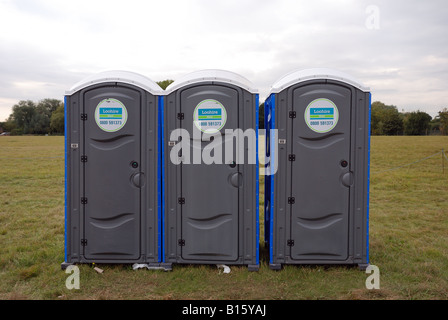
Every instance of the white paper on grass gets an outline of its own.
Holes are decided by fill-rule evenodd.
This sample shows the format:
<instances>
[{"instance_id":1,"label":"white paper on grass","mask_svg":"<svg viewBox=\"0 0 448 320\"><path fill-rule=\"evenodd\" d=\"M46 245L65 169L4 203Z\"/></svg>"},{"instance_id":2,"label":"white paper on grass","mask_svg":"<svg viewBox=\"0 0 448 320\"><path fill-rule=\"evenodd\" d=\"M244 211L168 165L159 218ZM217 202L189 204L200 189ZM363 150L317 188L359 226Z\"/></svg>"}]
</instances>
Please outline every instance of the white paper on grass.
<instances>
[{"instance_id":1,"label":"white paper on grass","mask_svg":"<svg viewBox=\"0 0 448 320\"><path fill-rule=\"evenodd\" d=\"M218 269L222 269L221 268L223 269L223 273L225 273L226 274L231 272L231 271L230 267L229 267L225 265L217 265Z\"/></svg>"}]
</instances>

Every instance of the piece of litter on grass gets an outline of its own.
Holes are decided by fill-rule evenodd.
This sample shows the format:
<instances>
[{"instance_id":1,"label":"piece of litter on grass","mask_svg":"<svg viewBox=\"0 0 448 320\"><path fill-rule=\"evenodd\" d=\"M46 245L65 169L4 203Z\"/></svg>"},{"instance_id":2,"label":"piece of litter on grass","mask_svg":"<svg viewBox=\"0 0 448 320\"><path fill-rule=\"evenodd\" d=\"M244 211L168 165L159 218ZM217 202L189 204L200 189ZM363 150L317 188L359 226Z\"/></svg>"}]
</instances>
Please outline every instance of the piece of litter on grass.
<instances>
[{"instance_id":1,"label":"piece of litter on grass","mask_svg":"<svg viewBox=\"0 0 448 320\"><path fill-rule=\"evenodd\" d=\"M144 264L134 263L132 266L133 270L142 269L140 268L145 268L149 270L156 270L171 271L171 268L169 268L162 266L154 265Z\"/></svg>"},{"instance_id":2,"label":"piece of litter on grass","mask_svg":"<svg viewBox=\"0 0 448 320\"><path fill-rule=\"evenodd\" d=\"M94 270L99 273L100 273L100 274L104 272L105 271L97 267L94 267Z\"/></svg>"},{"instance_id":3,"label":"piece of litter on grass","mask_svg":"<svg viewBox=\"0 0 448 320\"><path fill-rule=\"evenodd\" d=\"M142 264L134 263L132 267L134 271L135 270L142 268L148 268L148 265L146 264Z\"/></svg>"},{"instance_id":4,"label":"piece of litter on grass","mask_svg":"<svg viewBox=\"0 0 448 320\"><path fill-rule=\"evenodd\" d=\"M226 273L230 273L231 270L230 267L229 267L225 265L217 265L218 269L222 269L221 268L223 269L223 273L228 274Z\"/></svg>"}]
</instances>

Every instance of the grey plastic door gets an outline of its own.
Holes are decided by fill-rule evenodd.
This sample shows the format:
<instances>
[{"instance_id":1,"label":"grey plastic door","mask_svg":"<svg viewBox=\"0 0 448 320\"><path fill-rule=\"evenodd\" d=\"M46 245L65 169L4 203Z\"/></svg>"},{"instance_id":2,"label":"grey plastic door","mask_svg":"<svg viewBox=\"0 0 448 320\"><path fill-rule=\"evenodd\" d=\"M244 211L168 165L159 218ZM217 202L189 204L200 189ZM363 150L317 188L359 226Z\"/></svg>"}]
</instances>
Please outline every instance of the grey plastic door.
<instances>
[{"instance_id":1,"label":"grey plastic door","mask_svg":"<svg viewBox=\"0 0 448 320\"><path fill-rule=\"evenodd\" d=\"M205 164L202 158L200 164L188 164L182 163L181 170L182 197L186 202L182 205L181 232L182 243L181 250L182 258L186 260L209 261L235 261L238 257L238 246L239 226L238 219L239 215L238 208L239 191L238 186L239 180L238 165L231 163L224 163L224 148L217 146L223 150L222 164ZM223 143L225 130L238 128L238 92L232 88L216 85L202 85L182 91L180 103L180 110L184 115L184 119L181 123L183 128L189 132L192 146L191 151L191 160L196 152L203 154L205 148L210 147L210 139L198 138L198 133L202 134L193 122L194 112L209 102L219 104L223 107L220 112L221 117L226 112L226 122L219 132L212 134L216 137L221 136ZM207 114L207 107L203 113Z\"/></svg>"},{"instance_id":2,"label":"grey plastic door","mask_svg":"<svg viewBox=\"0 0 448 320\"><path fill-rule=\"evenodd\" d=\"M302 260L346 260L348 255L350 185L352 180L350 168L351 91L343 86L328 84L312 84L295 89L292 94L295 116L292 120L292 152L295 156L295 160L291 162L291 200L295 203L291 206L291 241L291 258Z\"/></svg>"},{"instance_id":3,"label":"grey plastic door","mask_svg":"<svg viewBox=\"0 0 448 320\"><path fill-rule=\"evenodd\" d=\"M136 183L140 172L140 128L141 100L140 93L130 88L118 87L104 87L88 91L84 94L84 111L88 118L84 122L84 153L87 157L84 167L84 196L87 202L84 206L84 254L86 259L97 260L129 260L138 259L140 255L140 189Z\"/></svg>"}]
</instances>

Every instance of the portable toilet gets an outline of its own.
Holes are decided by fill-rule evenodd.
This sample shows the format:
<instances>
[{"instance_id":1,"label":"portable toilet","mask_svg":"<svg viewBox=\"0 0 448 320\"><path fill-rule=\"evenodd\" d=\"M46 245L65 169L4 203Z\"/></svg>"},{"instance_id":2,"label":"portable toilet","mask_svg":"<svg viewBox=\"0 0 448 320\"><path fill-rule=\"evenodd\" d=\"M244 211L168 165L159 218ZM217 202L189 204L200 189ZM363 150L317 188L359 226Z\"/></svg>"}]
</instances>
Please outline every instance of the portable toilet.
<instances>
[{"instance_id":1,"label":"portable toilet","mask_svg":"<svg viewBox=\"0 0 448 320\"><path fill-rule=\"evenodd\" d=\"M166 90L166 101L164 107L163 147L164 169L163 181L164 233L164 264L214 264L247 265L250 271L259 269L258 165L258 94L252 83L242 76L232 72L221 70L203 70L188 74L172 83Z\"/></svg>"},{"instance_id":2,"label":"portable toilet","mask_svg":"<svg viewBox=\"0 0 448 320\"><path fill-rule=\"evenodd\" d=\"M65 261L62 268L75 263L133 263L158 264L161 259L161 181L159 141L160 119L159 110L163 104L163 90L153 81L139 74L125 71L109 71L90 76L73 86L65 95L65 184Z\"/></svg>"},{"instance_id":3,"label":"portable toilet","mask_svg":"<svg viewBox=\"0 0 448 320\"><path fill-rule=\"evenodd\" d=\"M290 73L273 84L269 95L265 102L266 148L266 158L270 159L265 180L265 240L269 247L271 269L280 269L283 264L350 264L365 268L369 263L368 249L369 158L370 154L370 93L368 89L351 76L331 69L310 69Z\"/></svg>"}]
</instances>

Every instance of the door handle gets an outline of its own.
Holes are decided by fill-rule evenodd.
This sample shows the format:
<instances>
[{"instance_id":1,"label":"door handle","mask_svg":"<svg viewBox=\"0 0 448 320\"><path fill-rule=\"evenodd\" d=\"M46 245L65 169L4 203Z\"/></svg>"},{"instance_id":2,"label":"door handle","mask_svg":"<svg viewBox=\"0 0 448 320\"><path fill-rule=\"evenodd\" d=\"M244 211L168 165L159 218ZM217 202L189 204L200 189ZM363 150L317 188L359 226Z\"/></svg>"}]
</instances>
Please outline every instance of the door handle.
<instances>
[{"instance_id":1,"label":"door handle","mask_svg":"<svg viewBox=\"0 0 448 320\"><path fill-rule=\"evenodd\" d=\"M145 183L144 174L140 172L136 173L131 176L131 181L133 185L139 188L141 188L144 184Z\"/></svg>"},{"instance_id":2,"label":"door handle","mask_svg":"<svg viewBox=\"0 0 448 320\"><path fill-rule=\"evenodd\" d=\"M229 175L228 179L230 184L235 187L238 188L242 186L242 174L238 172L237 172Z\"/></svg>"},{"instance_id":3,"label":"door handle","mask_svg":"<svg viewBox=\"0 0 448 320\"><path fill-rule=\"evenodd\" d=\"M352 185L354 181L353 173L349 172L347 172L341 176L341 181L344 186L348 187L352 186Z\"/></svg>"}]
</instances>

